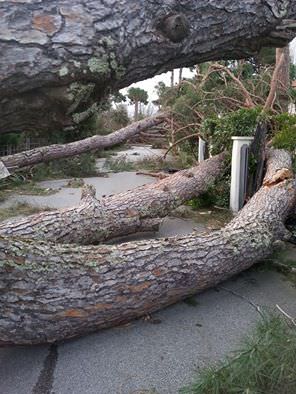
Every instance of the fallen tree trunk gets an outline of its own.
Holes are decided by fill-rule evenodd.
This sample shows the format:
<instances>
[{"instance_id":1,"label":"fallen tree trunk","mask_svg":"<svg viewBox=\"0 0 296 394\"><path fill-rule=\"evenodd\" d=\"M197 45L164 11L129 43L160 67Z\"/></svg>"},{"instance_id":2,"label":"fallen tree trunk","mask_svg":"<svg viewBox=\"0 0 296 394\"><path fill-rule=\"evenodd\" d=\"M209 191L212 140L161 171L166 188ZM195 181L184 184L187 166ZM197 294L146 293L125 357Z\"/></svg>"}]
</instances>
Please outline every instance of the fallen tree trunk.
<instances>
[{"instance_id":1,"label":"fallen tree trunk","mask_svg":"<svg viewBox=\"0 0 296 394\"><path fill-rule=\"evenodd\" d=\"M56 144L37 148L30 150L7 156L3 156L0 160L10 172L12 172L24 167L35 165L40 163L73 156L96 150L102 150L119 144L125 142L132 137L139 134L143 131L148 130L154 126L164 122L168 115L167 113L161 113L131 124L126 127L104 136L97 135L78 141L73 142L66 144Z\"/></svg>"},{"instance_id":2,"label":"fallen tree trunk","mask_svg":"<svg viewBox=\"0 0 296 394\"><path fill-rule=\"evenodd\" d=\"M118 89L169 70L211 60L248 58L263 46L283 46L294 37L296 13L295 0L236 1L220 0L188 0L184 1L166 0L158 2L148 0L94 1L72 0L52 0L48 2L37 0L20 1L2 1L0 5L1 22L0 43L0 132L43 131L51 132L68 127L76 128L97 110L96 103L104 97L109 88Z\"/></svg>"},{"instance_id":3,"label":"fallen tree trunk","mask_svg":"<svg viewBox=\"0 0 296 394\"><path fill-rule=\"evenodd\" d=\"M89 187L84 190L81 202L79 206L61 210L45 212L23 218L0 223L0 235L5 236L18 237L34 239L44 239L61 243L91 244L106 240L114 237L139 231L156 230L161 218L167 215L175 208L192 198L206 191L223 171L225 154L221 154L201 163L197 166L187 170L180 171L154 184L145 185L132 190L104 198L99 202L95 197L95 190Z\"/></svg>"},{"instance_id":4,"label":"fallen tree trunk","mask_svg":"<svg viewBox=\"0 0 296 394\"><path fill-rule=\"evenodd\" d=\"M73 245L57 245L47 242L26 241L10 238L0 238L0 344L34 344L61 340L119 324L157 310L204 289L211 287L237 273L248 268L257 261L269 255L275 241L287 237L283 223L295 201L295 180L286 172L283 176L283 169L291 170L291 160L289 154L283 151L276 150L271 152L268 165L276 172L269 171L264 185L240 212L226 227L212 233L199 235L194 233L189 236L127 243L116 246L93 246L81 247Z\"/></svg>"}]
</instances>

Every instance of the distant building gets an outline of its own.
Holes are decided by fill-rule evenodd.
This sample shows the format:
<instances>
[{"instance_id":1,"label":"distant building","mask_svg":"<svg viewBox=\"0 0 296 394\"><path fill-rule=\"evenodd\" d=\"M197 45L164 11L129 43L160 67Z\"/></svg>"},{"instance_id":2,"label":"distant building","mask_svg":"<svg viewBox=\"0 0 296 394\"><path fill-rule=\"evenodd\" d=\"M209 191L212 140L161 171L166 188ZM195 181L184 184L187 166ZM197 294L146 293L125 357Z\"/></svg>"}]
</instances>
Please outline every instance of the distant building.
<instances>
[{"instance_id":1,"label":"distant building","mask_svg":"<svg viewBox=\"0 0 296 394\"><path fill-rule=\"evenodd\" d=\"M290 52L291 60L293 64L296 64L296 37L290 44ZM296 113L296 107L294 103L290 103L289 106L288 112L291 114L295 115ZM296 89L296 80L292 81L291 85L293 89Z\"/></svg>"},{"instance_id":2,"label":"distant building","mask_svg":"<svg viewBox=\"0 0 296 394\"><path fill-rule=\"evenodd\" d=\"M296 114L296 108L295 104L291 103L290 102L288 110L289 114L294 115Z\"/></svg>"},{"instance_id":3,"label":"distant building","mask_svg":"<svg viewBox=\"0 0 296 394\"><path fill-rule=\"evenodd\" d=\"M291 60L293 64L296 64L296 37L290 44L290 52Z\"/></svg>"}]
</instances>

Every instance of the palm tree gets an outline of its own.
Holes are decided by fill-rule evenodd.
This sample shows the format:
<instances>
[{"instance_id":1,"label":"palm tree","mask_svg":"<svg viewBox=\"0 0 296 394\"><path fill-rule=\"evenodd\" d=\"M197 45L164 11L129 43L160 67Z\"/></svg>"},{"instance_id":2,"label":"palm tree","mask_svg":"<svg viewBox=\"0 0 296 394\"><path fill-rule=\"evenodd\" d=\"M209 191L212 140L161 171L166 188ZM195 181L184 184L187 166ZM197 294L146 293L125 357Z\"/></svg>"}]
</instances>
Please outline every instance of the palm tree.
<instances>
[{"instance_id":1,"label":"palm tree","mask_svg":"<svg viewBox=\"0 0 296 394\"><path fill-rule=\"evenodd\" d=\"M131 102L135 105L134 119L138 121L139 115L140 104L142 103L146 105L148 102L148 92L143 89L135 87L131 87L128 91L128 97Z\"/></svg>"}]
</instances>

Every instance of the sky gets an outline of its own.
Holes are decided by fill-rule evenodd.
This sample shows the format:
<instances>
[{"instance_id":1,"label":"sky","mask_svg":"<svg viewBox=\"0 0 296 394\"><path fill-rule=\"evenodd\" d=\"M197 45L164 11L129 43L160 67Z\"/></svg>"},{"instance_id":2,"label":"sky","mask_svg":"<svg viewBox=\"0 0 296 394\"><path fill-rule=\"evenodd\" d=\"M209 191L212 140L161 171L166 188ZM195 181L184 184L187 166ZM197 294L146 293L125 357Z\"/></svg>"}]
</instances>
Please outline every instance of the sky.
<instances>
[{"instance_id":1,"label":"sky","mask_svg":"<svg viewBox=\"0 0 296 394\"><path fill-rule=\"evenodd\" d=\"M157 99L158 98L155 90L155 86L159 83L158 82L162 81L168 86L170 85L171 81L171 72L167 72L148 79L140 82L135 83L130 86L135 87L139 87L147 91L149 95L149 100L152 101ZM189 68L184 68L182 73L183 77L188 78L193 76L195 72L191 72ZM175 69L177 70L174 70L174 74L175 84L178 80L179 76L179 69ZM126 88L121 90L125 95L127 92L128 88Z\"/></svg>"},{"instance_id":2,"label":"sky","mask_svg":"<svg viewBox=\"0 0 296 394\"><path fill-rule=\"evenodd\" d=\"M167 72L146 80L135 83L128 87L121 90L122 94L126 95L129 87L138 87L147 91L149 98L149 112L151 111L152 113L157 112L157 107L152 104L152 101L156 100L158 97L156 92L155 87L160 81L164 82L169 87L171 83L171 72ZM188 68L184 68L182 75L183 77L188 78L192 77L195 74ZM130 117L134 112L134 106L128 103L127 108ZM174 76L175 84L178 80L179 76L179 68L174 71Z\"/></svg>"},{"instance_id":3,"label":"sky","mask_svg":"<svg viewBox=\"0 0 296 394\"><path fill-rule=\"evenodd\" d=\"M155 90L155 86L162 80L167 86L171 86L170 85L171 72L167 72L137 83L130 85L134 87L139 87L147 91L149 96L149 102L151 103L152 101L157 99L157 95ZM291 55L292 63L296 64L296 38L290 43ZM183 68L183 77L188 78L192 77L194 74L194 72L191 72L189 68ZM127 107L130 117L133 113L133 105L128 105ZM179 74L179 69L174 70L175 76L175 84L178 80ZM126 88L121 90L122 93L126 95L128 88ZM154 110L156 111L156 107Z\"/></svg>"}]
</instances>

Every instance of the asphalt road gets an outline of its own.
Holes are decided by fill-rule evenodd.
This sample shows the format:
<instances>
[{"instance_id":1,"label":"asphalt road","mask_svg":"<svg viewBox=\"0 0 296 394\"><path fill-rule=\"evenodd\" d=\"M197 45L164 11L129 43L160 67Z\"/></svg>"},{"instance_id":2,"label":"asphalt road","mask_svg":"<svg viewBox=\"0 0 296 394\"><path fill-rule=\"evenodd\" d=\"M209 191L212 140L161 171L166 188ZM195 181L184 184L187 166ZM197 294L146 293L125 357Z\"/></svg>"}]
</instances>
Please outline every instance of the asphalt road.
<instances>
[{"instance_id":1,"label":"asphalt road","mask_svg":"<svg viewBox=\"0 0 296 394\"><path fill-rule=\"evenodd\" d=\"M248 300L271 310L278 304L292 315L296 317L295 288L275 272L251 272L242 274L223 284L223 288L209 290L195 297L196 305L192 306L182 302L154 314L150 320L137 320L126 326L101 331L85 337L61 344L54 348L43 346L0 349L0 394L136 394L144 393L175 394L182 387L190 382L199 369L219 360L236 348L244 335L250 331L260 316Z\"/></svg>"},{"instance_id":2,"label":"asphalt road","mask_svg":"<svg viewBox=\"0 0 296 394\"><path fill-rule=\"evenodd\" d=\"M195 297L196 303L195 307L182 302L154 314L150 320L140 319L122 327L110 329L54 346L21 347L0 349L0 394L142 394L146 393L175 394L180 388L189 383L200 369L219 360L236 348L243 336L251 330L260 316L250 301L272 311L277 303L292 316L296 316L296 289L278 273L249 271L223 284L220 288L207 291ZM43 182L44 187L62 187L58 193L47 197L19 196L7 203L12 204L20 198L36 205L63 207L78 203L80 194L80 189L63 188L66 181ZM97 196L128 189L147 182L156 181L152 178L135 176L135 174L114 174L108 178L91 178L86 181L97 186ZM157 236L165 236L188 233L194 228L205 229L206 219L203 223L177 218L167 218L161 228Z\"/></svg>"}]
</instances>

